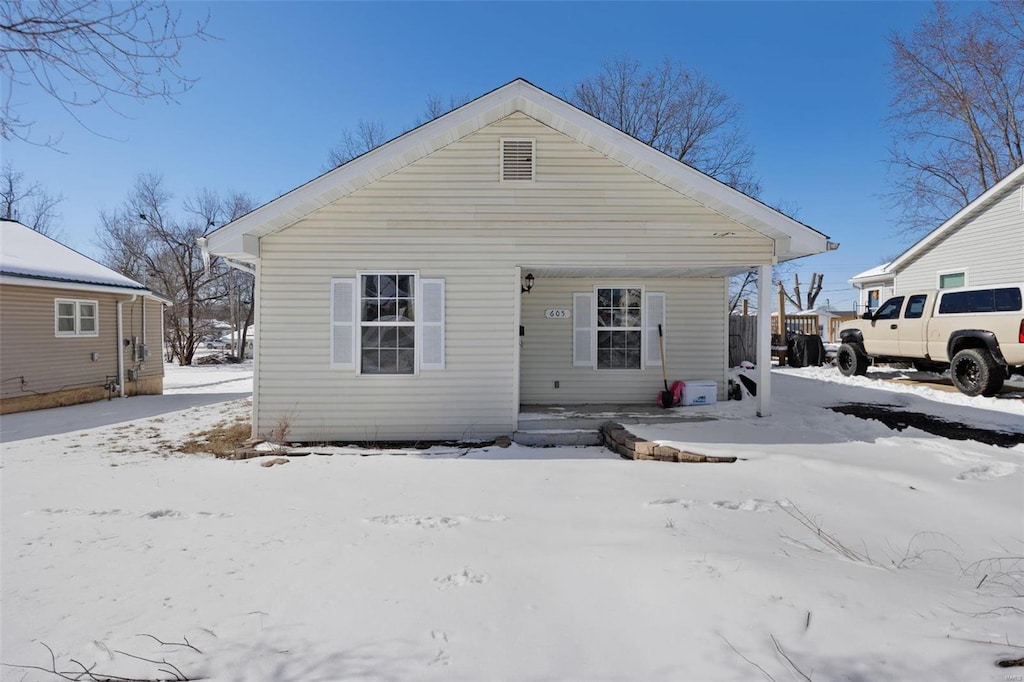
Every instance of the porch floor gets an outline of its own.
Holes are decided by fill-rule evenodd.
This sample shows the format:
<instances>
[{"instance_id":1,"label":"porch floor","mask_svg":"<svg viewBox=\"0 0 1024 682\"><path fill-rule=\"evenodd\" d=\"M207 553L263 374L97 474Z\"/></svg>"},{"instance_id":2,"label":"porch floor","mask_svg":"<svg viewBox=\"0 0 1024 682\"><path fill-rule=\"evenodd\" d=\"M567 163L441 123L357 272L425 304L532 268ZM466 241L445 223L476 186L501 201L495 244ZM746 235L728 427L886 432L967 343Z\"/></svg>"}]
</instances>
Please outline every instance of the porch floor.
<instances>
[{"instance_id":1,"label":"porch floor","mask_svg":"<svg viewBox=\"0 0 1024 682\"><path fill-rule=\"evenodd\" d=\"M700 422L715 420L712 416L683 414L679 408L666 410L654 404L624 404L534 405L521 405L518 428L513 438L518 444L542 446L567 445L598 445L601 441L599 430L602 423L610 420L622 424Z\"/></svg>"}]
</instances>

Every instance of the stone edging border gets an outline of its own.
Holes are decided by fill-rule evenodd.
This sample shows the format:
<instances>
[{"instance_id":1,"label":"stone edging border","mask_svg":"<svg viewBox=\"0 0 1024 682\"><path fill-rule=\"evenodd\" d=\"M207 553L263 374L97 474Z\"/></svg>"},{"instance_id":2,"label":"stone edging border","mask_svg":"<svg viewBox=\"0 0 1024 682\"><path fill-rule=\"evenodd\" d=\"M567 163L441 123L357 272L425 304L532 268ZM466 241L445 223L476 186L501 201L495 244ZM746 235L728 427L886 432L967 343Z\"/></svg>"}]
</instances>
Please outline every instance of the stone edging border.
<instances>
[{"instance_id":1,"label":"stone edging border","mask_svg":"<svg viewBox=\"0 0 1024 682\"><path fill-rule=\"evenodd\" d=\"M612 421L608 421L601 424L600 431L602 442L611 450L626 459L638 460L653 460L673 462L706 463L734 463L737 458L732 456L726 457L711 456L690 452L644 440L637 437L620 424Z\"/></svg>"}]
</instances>

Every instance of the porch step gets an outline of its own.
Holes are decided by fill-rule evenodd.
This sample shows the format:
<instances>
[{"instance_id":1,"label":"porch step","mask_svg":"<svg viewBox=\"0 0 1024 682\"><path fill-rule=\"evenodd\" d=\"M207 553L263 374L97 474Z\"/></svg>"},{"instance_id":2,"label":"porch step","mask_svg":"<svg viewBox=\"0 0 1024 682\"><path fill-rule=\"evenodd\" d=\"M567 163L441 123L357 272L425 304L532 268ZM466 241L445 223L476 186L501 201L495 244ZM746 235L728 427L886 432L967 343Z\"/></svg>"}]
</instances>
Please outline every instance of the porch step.
<instances>
[{"instance_id":1,"label":"porch step","mask_svg":"<svg viewBox=\"0 0 1024 682\"><path fill-rule=\"evenodd\" d=\"M555 446L588 446L601 444L600 432L596 429L588 428L571 428L565 423L566 419L557 422L560 428L537 428L532 423L529 430L520 430L513 433L512 439L519 445L536 447Z\"/></svg>"}]
</instances>

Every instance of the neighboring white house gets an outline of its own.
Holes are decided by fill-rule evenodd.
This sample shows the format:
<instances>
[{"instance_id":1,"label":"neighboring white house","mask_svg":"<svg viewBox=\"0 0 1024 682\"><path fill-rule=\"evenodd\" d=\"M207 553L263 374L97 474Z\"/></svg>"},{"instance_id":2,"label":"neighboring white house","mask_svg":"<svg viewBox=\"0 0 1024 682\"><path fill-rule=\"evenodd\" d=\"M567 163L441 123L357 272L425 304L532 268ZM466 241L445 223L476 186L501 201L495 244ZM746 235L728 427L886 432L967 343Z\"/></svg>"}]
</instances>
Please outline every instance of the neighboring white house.
<instances>
[{"instance_id":1,"label":"neighboring white house","mask_svg":"<svg viewBox=\"0 0 1024 682\"><path fill-rule=\"evenodd\" d=\"M516 431L521 404L652 403L662 385L659 324L664 334L669 377L714 380L722 397L727 377L728 277L757 267L762 281L771 282L772 264L828 250L828 237L642 143L520 78L413 130L309 182L211 233L205 245L212 254L256 264L257 294L253 430L261 435L286 422L293 440L416 440L487 438ZM768 317L758 329L764 340L759 413L769 414ZM760 293L762 310L770 307L768 286Z\"/></svg>"},{"instance_id":2,"label":"neighboring white house","mask_svg":"<svg viewBox=\"0 0 1024 682\"><path fill-rule=\"evenodd\" d=\"M891 262L887 262L882 264L857 275L848 281L859 290L858 313L872 312L878 308L881 303L893 295L895 274L886 270Z\"/></svg>"},{"instance_id":3,"label":"neighboring white house","mask_svg":"<svg viewBox=\"0 0 1024 682\"><path fill-rule=\"evenodd\" d=\"M860 274L849 281L861 291L861 311L876 308L878 303L895 294L914 290L989 285L1024 281L1024 165L1012 172L944 223L914 244L891 262Z\"/></svg>"}]
</instances>

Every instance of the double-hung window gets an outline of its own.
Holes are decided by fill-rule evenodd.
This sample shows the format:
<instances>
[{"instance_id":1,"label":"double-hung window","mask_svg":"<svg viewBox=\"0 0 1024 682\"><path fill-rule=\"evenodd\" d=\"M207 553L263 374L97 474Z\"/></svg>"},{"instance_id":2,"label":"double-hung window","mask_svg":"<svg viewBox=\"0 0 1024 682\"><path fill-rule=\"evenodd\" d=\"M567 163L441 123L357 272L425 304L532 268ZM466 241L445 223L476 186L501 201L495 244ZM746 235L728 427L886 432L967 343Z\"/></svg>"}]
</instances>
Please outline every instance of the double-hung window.
<instances>
[{"instance_id":1,"label":"double-hung window","mask_svg":"<svg viewBox=\"0 0 1024 682\"><path fill-rule=\"evenodd\" d=\"M597 315L597 369L640 369L642 365L642 312L643 290L637 287L607 288L598 287L596 291Z\"/></svg>"},{"instance_id":2,"label":"double-hung window","mask_svg":"<svg viewBox=\"0 0 1024 682\"><path fill-rule=\"evenodd\" d=\"M445 279L420 278L419 273L408 271L359 272L355 278L337 278L331 280L331 352L330 363L332 368L354 370L361 375L416 375L422 370L443 370L445 366Z\"/></svg>"},{"instance_id":3,"label":"double-hung window","mask_svg":"<svg viewBox=\"0 0 1024 682\"><path fill-rule=\"evenodd\" d=\"M573 293L572 330L572 352L573 366L602 370L639 370L662 365L663 360L659 332L665 326L666 294L661 292L650 292L639 286L598 285L592 291Z\"/></svg>"},{"instance_id":4,"label":"double-hung window","mask_svg":"<svg viewBox=\"0 0 1024 682\"><path fill-rule=\"evenodd\" d=\"M98 336L98 302L93 300L61 299L55 299L55 336L60 337L89 336Z\"/></svg>"},{"instance_id":5,"label":"double-hung window","mask_svg":"<svg viewBox=\"0 0 1024 682\"><path fill-rule=\"evenodd\" d=\"M415 312L416 298L416 283L414 274L389 273L385 274L361 274L360 279L360 372L364 374L415 374L416 332Z\"/></svg>"}]
</instances>

